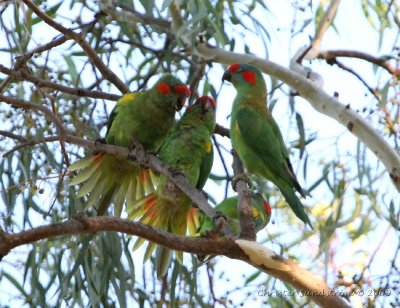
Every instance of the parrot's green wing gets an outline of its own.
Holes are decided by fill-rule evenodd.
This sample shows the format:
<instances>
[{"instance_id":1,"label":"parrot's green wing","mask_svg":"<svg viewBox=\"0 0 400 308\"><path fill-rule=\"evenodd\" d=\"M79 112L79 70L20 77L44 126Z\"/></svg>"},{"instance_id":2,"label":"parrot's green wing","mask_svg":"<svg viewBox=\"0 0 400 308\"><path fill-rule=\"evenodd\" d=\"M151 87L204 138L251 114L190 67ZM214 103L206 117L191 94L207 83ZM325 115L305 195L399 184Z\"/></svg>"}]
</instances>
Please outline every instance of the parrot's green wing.
<instances>
[{"instance_id":1,"label":"parrot's green wing","mask_svg":"<svg viewBox=\"0 0 400 308\"><path fill-rule=\"evenodd\" d=\"M206 182L211 171L214 159L214 154L212 142L210 141L211 142L206 144L206 154L203 159L200 167L200 171L198 180L196 184L196 188L201 189L203 188Z\"/></svg>"},{"instance_id":2,"label":"parrot's green wing","mask_svg":"<svg viewBox=\"0 0 400 308\"><path fill-rule=\"evenodd\" d=\"M250 148L258 155L260 159L272 173L273 177L284 179L289 184L294 187L303 195L304 194L292 170L292 168L284 142L279 129L273 118L265 119L258 113L252 109L248 108L242 108L238 110L236 117L239 133L243 136L243 140L249 148ZM252 126L251 130L247 129Z\"/></svg>"}]
</instances>

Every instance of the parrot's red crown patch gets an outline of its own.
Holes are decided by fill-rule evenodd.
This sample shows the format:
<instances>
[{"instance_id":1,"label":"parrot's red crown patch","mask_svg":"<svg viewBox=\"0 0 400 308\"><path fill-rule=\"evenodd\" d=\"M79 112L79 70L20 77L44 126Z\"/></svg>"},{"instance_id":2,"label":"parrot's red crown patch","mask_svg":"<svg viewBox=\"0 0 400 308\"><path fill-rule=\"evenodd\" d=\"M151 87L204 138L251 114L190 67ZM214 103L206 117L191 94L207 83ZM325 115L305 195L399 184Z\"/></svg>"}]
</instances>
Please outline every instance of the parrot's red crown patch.
<instances>
[{"instance_id":1,"label":"parrot's red crown patch","mask_svg":"<svg viewBox=\"0 0 400 308\"><path fill-rule=\"evenodd\" d=\"M167 94L171 92L171 89L169 85L165 83L160 83L157 87L157 92L161 94Z\"/></svg>"},{"instance_id":2,"label":"parrot's red crown patch","mask_svg":"<svg viewBox=\"0 0 400 308\"><path fill-rule=\"evenodd\" d=\"M187 96L185 97L189 97L191 95L191 91L190 90L186 85L180 84L175 86L175 91L178 95L182 95L183 94Z\"/></svg>"},{"instance_id":3,"label":"parrot's red crown patch","mask_svg":"<svg viewBox=\"0 0 400 308\"><path fill-rule=\"evenodd\" d=\"M257 84L256 83L256 77L254 72L250 71L244 71L246 72L242 72L242 76L245 81L251 85Z\"/></svg>"},{"instance_id":4,"label":"parrot's red crown patch","mask_svg":"<svg viewBox=\"0 0 400 308\"><path fill-rule=\"evenodd\" d=\"M239 70L240 66L240 64L233 64L228 67L228 71L233 74L237 72Z\"/></svg>"},{"instance_id":5,"label":"parrot's red crown patch","mask_svg":"<svg viewBox=\"0 0 400 308\"><path fill-rule=\"evenodd\" d=\"M263 199L263 203L266 211L269 216L271 216L271 208L269 204L266 200Z\"/></svg>"},{"instance_id":6,"label":"parrot's red crown patch","mask_svg":"<svg viewBox=\"0 0 400 308\"><path fill-rule=\"evenodd\" d=\"M203 96L199 98L198 97L198 101L202 103L209 101L211 104L214 110L215 108L216 110L216 103L214 99L212 97L208 96Z\"/></svg>"}]
</instances>

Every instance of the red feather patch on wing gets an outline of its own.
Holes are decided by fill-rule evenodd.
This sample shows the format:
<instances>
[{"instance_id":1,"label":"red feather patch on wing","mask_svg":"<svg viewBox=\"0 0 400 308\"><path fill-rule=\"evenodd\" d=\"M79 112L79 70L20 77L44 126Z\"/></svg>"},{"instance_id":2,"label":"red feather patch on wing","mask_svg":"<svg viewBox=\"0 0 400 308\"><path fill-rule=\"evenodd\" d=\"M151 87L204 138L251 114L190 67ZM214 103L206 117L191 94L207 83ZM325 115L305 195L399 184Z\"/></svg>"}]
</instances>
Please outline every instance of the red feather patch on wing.
<instances>
[{"instance_id":1,"label":"red feather patch on wing","mask_svg":"<svg viewBox=\"0 0 400 308\"><path fill-rule=\"evenodd\" d=\"M240 64L233 64L228 67L228 71L233 74L237 72L240 67Z\"/></svg>"},{"instance_id":2,"label":"red feather patch on wing","mask_svg":"<svg viewBox=\"0 0 400 308\"><path fill-rule=\"evenodd\" d=\"M256 83L256 77L254 72L248 71L246 71L242 73L242 75L243 79L251 85L257 84Z\"/></svg>"},{"instance_id":3,"label":"red feather patch on wing","mask_svg":"<svg viewBox=\"0 0 400 308\"><path fill-rule=\"evenodd\" d=\"M171 92L171 89L169 85L165 83L160 83L157 87L157 92L161 94L167 94Z\"/></svg>"},{"instance_id":4,"label":"red feather patch on wing","mask_svg":"<svg viewBox=\"0 0 400 308\"><path fill-rule=\"evenodd\" d=\"M264 199L263 198L263 203L266 211L269 216L271 216L271 208L268 202Z\"/></svg>"},{"instance_id":5,"label":"red feather patch on wing","mask_svg":"<svg viewBox=\"0 0 400 308\"><path fill-rule=\"evenodd\" d=\"M175 92L179 95L177 96L181 96L183 94L187 96L185 97L189 97L191 95L191 91L190 90L186 85L180 84L175 86Z\"/></svg>"}]
</instances>

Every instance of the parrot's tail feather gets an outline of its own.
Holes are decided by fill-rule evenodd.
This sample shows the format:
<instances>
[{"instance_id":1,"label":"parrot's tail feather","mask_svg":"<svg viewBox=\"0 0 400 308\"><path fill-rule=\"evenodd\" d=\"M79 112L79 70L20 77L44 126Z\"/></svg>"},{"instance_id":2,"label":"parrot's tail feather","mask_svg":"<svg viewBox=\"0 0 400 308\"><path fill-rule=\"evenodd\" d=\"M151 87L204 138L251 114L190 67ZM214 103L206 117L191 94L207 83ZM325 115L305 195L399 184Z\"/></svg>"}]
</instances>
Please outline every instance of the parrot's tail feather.
<instances>
[{"instance_id":1,"label":"parrot's tail feather","mask_svg":"<svg viewBox=\"0 0 400 308\"><path fill-rule=\"evenodd\" d=\"M152 242L149 242L144 255L143 262L144 263L148 261L148 260L151 256L157 246L157 244Z\"/></svg>"},{"instance_id":2,"label":"parrot's tail feather","mask_svg":"<svg viewBox=\"0 0 400 308\"><path fill-rule=\"evenodd\" d=\"M152 180L151 174L151 170L149 169L141 169L139 173L139 177L140 179L139 183L141 183L143 187L142 189L145 191L145 194L153 193L155 190L155 186ZM140 197L144 197L142 196L137 196Z\"/></svg>"},{"instance_id":3,"label":"parrot's tail feather","mask_svg":"<svg viewBox=\"0 0 400 308\"><path fill-rule=\"evenodd\" d=\"M114 214L120 217L125 200L132 203L132 199L136 200L138 196L143 197L146 193L154 189L152 182L148 183L138 184L141 178L145 179L150 176L148 169L141 169L136 163L111 154L99 154L83 158L69 167L69 171L79 171L78 175L70 181L70 185L82 184L82 185L77 195L77 199L89 194L85 207L87 209L93 206L97 208L97 214L101 215L105 214L111 204L114 203ZM139 195L136 187L141 186ZM144 175L140 175L141 170L143 170Z\"/></svg>"},{"instance_id":4,"label":"parrot's tail feather","mask_svg":"<svg viewBox=\"0 0 400 308\"><path fill-rule=\"evenodd\" d=\"M151 194L147 196L142 198L143 199L138 200L132 204L128 204L127 210L128 216L128 218L132 219L141 218L140 221L144 220L143 219L143 215L148 215L150 211L151 212L155 210L156 205L157 201L157 195L155 194Z\"/></svg>"},{"instance_id":5,"label":"parrot's tail feather","mask_svg":"<svg viewBox=\"0 0 400 308\"><path fill-rule=\"evenodd\" d=\"M127 212L137 200L136 193L137 182L137 178L136 177L132 177L130 182L128 188L126 199L127 203Z\"/></svg>"},{"instance_id":6,"label":"parrot's tail feather","mask_svg":"<svg viewBox=\"0 0 400 308\"><path fill-rule=\"evenodd\" d=\"M282 185L278 186L281 192L285 198L287 202L294 212L297 217L305 223L307 224L313 229L312 223L311 222L308 216L304 210L304 207L297 196L296 195L294 190L291 186L287 185Z\"/></svg>"},{"instance_id":7,"label":"parrot's tail feather","mask_svg":"<svg viewBox=\"0 0 400 308\"><path fill-rule=\"evenodd\" d=\"M175 251L175 256L179 263L182 264L183 262L183 252L181 251Z\"/></svg>"},{"instance_id":8,"label":"parrot's tail feather","mask_svg":"<svg viewBox=\"0 0 400 308\"><path fill-rule=\"evenodd\" d=\"M93 162L87 166L91 168L86 168L82 171L75 177L70 181L70 185L74 185L82 183L88 180L97 170L100 165L101 164Z\"/></svg>"},{"instance_id":9,"label":"parrot's tail feather","mask_svg":"<svg viewBox=\"0 0 400 308\"><path fill-rule=\"evenodd\" d=\"M80 189L76 197L79 198L83 197L84 196L88 193L94 190L100 179L101 173L102 172L98 172L94 174L93 175L88 181L86 181Z\"/></svg>"},{"instance_id":10,"label":"parrot's tail feather","mask_svg":"<svg viewBox=\"0 0 400 308\"><path fill-rule=\"evenodd\" d=\"M101 181L101 183L97 183L100 185L96 185L96 186L92 191L85 205L84 209L85 211L87 210L95 204L100 198L100 197L104 190L104 185L105 187L104 181Z\"/></svg>"},{"instance_id":11,"label":"parrot's tail feather","mask_svg":"<svg viewBox=\"0 0 400 308\"><path fill-rule=\"evenodd\" d=\"M159 279L163 277L166 274L170 264L172 260L172 255L170 250L160 245L158 246L157 247L156 254L156 258L157 276Z\"/></svg>"},{"instance_id":12,"label":"parrot's tail feather","mask_svg":"<svg viewBox=\"0 0 400 308\"><path fill-rule=\"evenodd\" d=\"M125 180L127 181L123 181L115 193L113 198L114 202L114 216L119 217L121 216L123 206L126 196L129 184L129 179Z\"/></svg>"},{"instance_id":13,"label":"parrot's tail feather","mask_svg":"<svg viewBox=\"0 0 400 308\"><path fill-rule=\"evenodd\" d=\"M187 221L187 227L189 235L190 235L194 236L197 232L200 226L199 217L199 213L197 208L192 207L189 212L188 214Z\"/></svg>"},{"instance_id":14,"label":"parrot's tail feather","mask_svg":"<svg viewBox=\"0 0 400 308\"><path fill-rule=\"evenodd\" d=\"M94 157L93 156L90 156L83 158L72 164L68 167L68 170L71 171L75 171L80 170L86 168L91 164L93 163L94 159ZM101 155L103 154L99 154L97 155Z\"/></svg>"}]
</instances>

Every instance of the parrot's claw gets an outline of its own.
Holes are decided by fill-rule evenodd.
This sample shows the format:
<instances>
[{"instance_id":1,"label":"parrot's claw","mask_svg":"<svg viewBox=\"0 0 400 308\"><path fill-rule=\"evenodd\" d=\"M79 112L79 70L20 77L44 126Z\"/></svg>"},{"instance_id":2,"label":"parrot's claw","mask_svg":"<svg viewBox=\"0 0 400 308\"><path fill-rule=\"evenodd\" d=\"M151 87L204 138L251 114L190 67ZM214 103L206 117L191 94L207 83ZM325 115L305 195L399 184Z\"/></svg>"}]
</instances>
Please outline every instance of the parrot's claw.
<instances>
[{"instance_id":1,"label":"parrot's claw","mask_svg":"<svg viewBox=\"0 0 400 308\"><path fill-rule=\"evenodd\" d=\"M219 238L220 236L220 232L224 225L227 221L227 217L220 212L217 211L215 216L213 218L214 225L215 227L211 230L207 230L203 232L202 232L200 236L204 238L214 238L212 239Z\"/></svg>"},{"instance_id":2,"label":"parrot's claw","mask_svg":"<svg viewBox=\"0 0 400 308\"><path fill-rule=\"evenodd\" d=\"M87 219L87 215L84 212L80 211L78 211L73 217L72 215L72 219L73 219L81 223L85 226L87 224L86 217Z\"/></svg>"},{"instance_id":3,"label":"parrot's claw","mask_svg":"<svg viewBox=\"0 0 400 308\"><path fill-rule=\"evenodd\" d=\"M214 229L216 232L220 232L224 225L227 221L227 217L223 214L222 213L217 211L215 216L213 218L214 223L215 227Z\"/></svg>"},{"instance_id":4,"label":"parrot's claw","mask_svg":"<svg viewBox=\"0 0 400 308\"><path fill-rule=\"evenodd\" d=\"M95 140L95 146L100 143L101 144L106 144L106 142L105 138L99 138ZM98 154L98 152L94 151L93 153L94 155Z\"/></svg>"},{"instance_id":5,"label":"parrot's claw","mask_svg":"<svg viewBox=\"0 0 400 308\"><path fill-rule=\"evenodd\" d=\"M252 188L252 184L249 178L246 173L242 173L237 175L232 179L232 187L235 192L237 192L237 187L238 181L242 181L246 182L249 188Z\"/></svg>"},{"instance_id":6,"label":"parrot's claw","mask_svg":"<svg viewBox=\"0 0 400 308\"><path fill-rule=\"evenodd\" d=\"M136 136L132 136L132 142L128 147L129 152L128 157L134 160L136 160L145 165L147 165L149 158L148 159L148 154L144 149L143 145L138 142L137 141L135 137Z\"/></svg>"},{"instance_id":7,"label":"parrot's claw","mask_svg":"<svg viewBox=\"0 0 400 308\"><path fill-rule=\"evenodd\" d=\"M95 140L95 145L97 145L97 143L104 144L106 144L106 139L104 138L99 138Z\"/></svg>"},{"instance_id":8,"label":"parrot's claw","mask_svg":"<svg viewBox=\"0 0 400 308\"><path fill-rule=\"evenodd\" d=\"M185 177L185 175L180 171L172 167L169 167L168 170L169 171L171 172L173 177L177 177L182 176L180 177Z\"/></svg>"}]
</instances>

